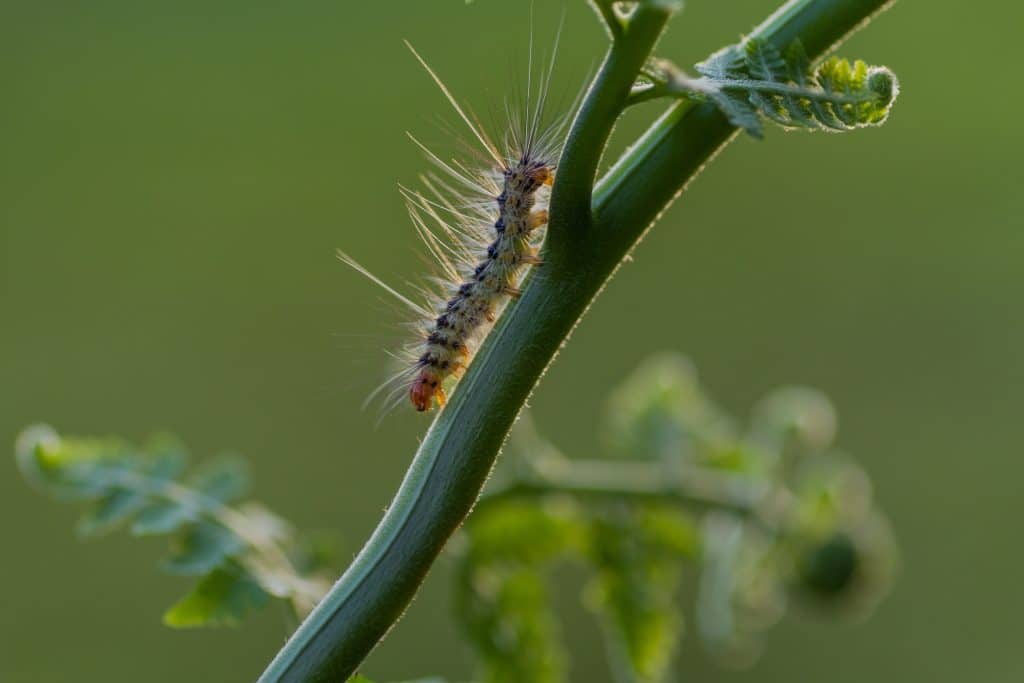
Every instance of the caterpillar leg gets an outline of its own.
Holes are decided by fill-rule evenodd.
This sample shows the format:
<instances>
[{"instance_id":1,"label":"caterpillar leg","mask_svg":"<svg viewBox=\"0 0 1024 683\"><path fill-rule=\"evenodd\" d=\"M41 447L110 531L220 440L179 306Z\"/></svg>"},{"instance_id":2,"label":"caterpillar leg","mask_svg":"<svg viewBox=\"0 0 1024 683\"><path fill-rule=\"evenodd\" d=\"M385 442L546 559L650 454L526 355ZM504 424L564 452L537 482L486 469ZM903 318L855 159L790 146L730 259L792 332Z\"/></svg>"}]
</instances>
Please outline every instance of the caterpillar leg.
<instances>
[{"instance_id":1,"label":"caterpillar leg","mask_svg":"<svg viewBox=\"0 0 1024 683\"><path fill-rule=\"evenodd\" d=\"M543 260L538 255L536 251L532 251L522 257L522 263L529 265L533 265L537 266L543 264Z\"/></svg>"},{"instance_id":2,"label":"caterpillar leg","mask_svg":"<svg viewBox=\"0 0 1024 683\"><path fill-rule=\"evenodd\" d=\"M549 215L547 209L543 209L529 213L529 226L531 230L544 225L548 224Z\"/></svg>"},{"instance_id":3,"label":"caterpillar leg","mask_svg":"<svg viewBox=\"0 0 1024 683\"><path fill-rule=\"evenodd\" d=\"M542 166L531 171L531 175L534 181L544 185L549 186L553 185L554 175L553 169L546 166Z\"/></svg>"},{"instance_id":4,"label":"caterpillar leg","mask_svg":"<svg viewBox=\"0 0 1024 683\"><path fill-rule=\"evenodd\" d=\"M438 387L436 391L436 397L439 408L443 408L446 403L447 399L446 393L442 388Z\"/></svg>"},{"instance_id":5,"label":"caterpillar leg","mask_svg":"<svg viewBox=\"0 0 1024 683\"><path fill-rule=\"evenodd\" d=\"M519 288L509 286L504 288L504 293L514 299L519 298L522 292Z\"/></svg>"}]
</instances>

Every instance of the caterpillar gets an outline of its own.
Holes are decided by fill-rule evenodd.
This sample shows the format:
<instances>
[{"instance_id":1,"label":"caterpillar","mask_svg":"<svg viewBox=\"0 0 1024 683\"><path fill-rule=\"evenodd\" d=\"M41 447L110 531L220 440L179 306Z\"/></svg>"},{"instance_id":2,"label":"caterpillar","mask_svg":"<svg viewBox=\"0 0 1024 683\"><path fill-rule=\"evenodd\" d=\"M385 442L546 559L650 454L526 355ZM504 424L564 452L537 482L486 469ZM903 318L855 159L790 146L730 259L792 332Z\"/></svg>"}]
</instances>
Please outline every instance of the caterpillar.
<instances>
[{"instance_id":1,"label":"caterpillar","mask_svg":"<svg viewBox=\"0 0 1024 683\"><path fill-rule=\"evenodd\" d=\"M338 258L389 292L416 314L416 339L394 355L403 366L367 398L368 402L385 391L385 413L406 397L418 413L446 405L448 388L461 376L507 301L520 295L519 287L529 267L541 265L537 237L548 221L548 201L568 115L548 117L548 93L555 59L542 72L534 93L532 36L524 106L520 110L506 102L507 126L499 148L474 115L460 104L441 79L409 43L405 43L471 133L470 146L477 145L472 161L444 160L410 135L434 169L421 177L422 191L399 186L412 222L438 269L427 286L417 287L422 304L401 294L340 250Z\"/></svg>"}]
</instances>

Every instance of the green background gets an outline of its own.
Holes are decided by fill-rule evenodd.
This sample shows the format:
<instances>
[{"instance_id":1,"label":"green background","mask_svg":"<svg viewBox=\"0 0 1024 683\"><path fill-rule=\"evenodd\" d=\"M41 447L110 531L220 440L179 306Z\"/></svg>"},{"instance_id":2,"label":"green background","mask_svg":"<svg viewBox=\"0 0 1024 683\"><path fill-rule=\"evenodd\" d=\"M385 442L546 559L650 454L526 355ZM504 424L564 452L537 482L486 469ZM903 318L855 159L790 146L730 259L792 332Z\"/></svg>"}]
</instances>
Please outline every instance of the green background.
<instances>
[{"instance_id":1,"label":"green background","mask_svg":"<svg viewBox=\"0 0 1024 683\"><path fill-rule=\"evenodd\" d=\"M381 375L393 317L381 294L333 259L339 246L398 283L423 270L395 182L412 182L425 165L403 131L445 144L437 121L454 117L400 41L410 39L459 94L481 111L498 110L510 83L523 74L530 20L528 2L275 2L6 0L0 8L0 442L10 444L24 425L45 420L67 433L117 433L138 439L155 430L172 430L203 457L229 447L251 457L258 497L304 528L333 528L356 551L393 493L427 420L402 408L376 430L360 402ZM840 445L865 464L902 545L903 569L893 593L866 624L846 625L792 615L769 633L765 657L749 672L727 672L707 661L693 637L683 643L684 681L1021 681L1021 654L1021 451L1024 366L1021 91L1013 74L1023 10L1016 4L903 1L841 51L897 70L905 89L888 126L843 136L770 131L764 143L743 138L727 149L650 233L587 317L531 401L539 427L564 448L586 454L598 445L592 429L608 389L651 352L675 348L694 358L712 395L741 416L765 391L784 383L810 384L829 393L841 411ZM268 610L238 630L171 632L158 619L188 583L155 571L165 543L117 535L84 545L73 540L74 511L28 489L9 458L0 468L0 681L250 681L287 635L279 612ZM404 619L368 662L366 671L383 680L433 673L465 679L470 661L448 615L449 565L442 559ZM687 64L737 37L773 9L775 0L691 1L661 45L660 53ZM570 91L598 61L604 37L582 0L535 1L538 44L549 45L564 3L567 11L557 78ZM606 681L591 623L573 612L568 631L578 657L574 681ZM618 147L654 113L655 107L632 114L618 131Z\"/></svg>"}]
</instances>

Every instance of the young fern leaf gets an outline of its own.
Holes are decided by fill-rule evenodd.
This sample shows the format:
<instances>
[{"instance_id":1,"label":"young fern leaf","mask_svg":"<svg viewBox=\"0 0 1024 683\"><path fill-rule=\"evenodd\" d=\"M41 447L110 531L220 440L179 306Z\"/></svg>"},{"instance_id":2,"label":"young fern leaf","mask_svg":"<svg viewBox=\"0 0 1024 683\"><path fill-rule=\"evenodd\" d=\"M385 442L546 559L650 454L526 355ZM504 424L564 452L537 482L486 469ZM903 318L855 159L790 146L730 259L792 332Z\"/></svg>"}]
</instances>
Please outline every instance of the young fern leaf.
<instances>
[{"instance_id":1,"label":"young fern leaf","mask_svg":"<svg viewBox=\"0 0 1024 683\"><path fill-rule=\"evenodd\" d=\"M19 438L16 453L18 464L26 479L62 500L94 501L93 508L80 519L76 530L84 538L105 534L127 524L134 535L174 535L171 555L161 566L169 573L202 577L191 592L164 613L164 623L173 627L235 625L248 612L267 603L272 596L287 601L297 615L305 615L330 587L326 579L317 574L322 556L312 544L298 537L288 524L255 501L229 506L244 494L249 484L244 460L229 456L208 462L185 475L187 456L180 444L170 437L155 438L141 449L116 439L63 438L47 425L28 428Z\"/></svg>"},{"instance_id":2,"label":"young fern leaf","mask_svg":"<svg viewBox=\"0 0 1024 683\"><path fill-rule=\"evenodd\" d=\"M670 668L682 636L683 617L676 604L680 598L683 559L692 559L697 555L696 538L691 518L667 505L652 505L641 508L621 502L591 511L588 555L595 572L587 591L588 605L598 616L604 631L607 654L612 669L618 673L617 679L646 683L662 683L670 678Z\"/></svg>"},{"instance_id":3,"label":"young fern leaf","mask_svg":"<svg viewBox=\"0 0 1024 683\"><path fill-rule=\"evenodd\" d=\"M721 410L702 388L691 362L675 354L662 354L649 359L611 393L605 423L610 458L568 458L523 422L510 439L511 450L462 533L457 588L459 619L480 663L478 680L489 683L520 681L558 683L567 680L568 654L561 639L549 581L552 568L569 561L586 575L582 597L601 625L607 658L616 680L638 683L663 683L673 679L672 663L683 635L682 597L693 594L693 628L709 653L733 666L752 664L761 648L763 633L783 616L789 604L808 603L863 615L885 592L895 569L895 550L887 523L872 500L869 481L856 464L833 450L836 420L830 401L817 391L791 387L774 392L758 405L748 429ZM684 590L683 577L692 577L693 590Z\"/></svg>"},{"instance_id":4,"label":"young fern leaf","mask_svg":"<svg viewBox=\"0 0 1024 683\"><path fill-rule=\"evenodd\" d=\"M579 555L585 545L586 529L575 505L541 504L520 501L493 507L475 516L465 528L465 543L457 574L456 612L464 633L475 652L478 662L477 680L487 683L526 681L541 683L561 683L567 675L567 659L544 570L561 559Z\"/></svg>"},{"instance_id":5,"label":"young fern leaf","mask_svg":"<svg viewBox=\"0 0 1024 683\"><path fill-rule=\"evenodd\" d=\"M631 103L666 96L712 101L734 125L759 138L763 136L762 120L766 118L785 128L819 129L839 132L880 125L887 119L899 90L898 79L889 69L832 57L813 69L801 42L795 40L783 53L770 42L749 37L741 45L726 47L695 67L702 77L691 77L666 60L651 60L631 94Z\"/></svg>"}]
</instances>

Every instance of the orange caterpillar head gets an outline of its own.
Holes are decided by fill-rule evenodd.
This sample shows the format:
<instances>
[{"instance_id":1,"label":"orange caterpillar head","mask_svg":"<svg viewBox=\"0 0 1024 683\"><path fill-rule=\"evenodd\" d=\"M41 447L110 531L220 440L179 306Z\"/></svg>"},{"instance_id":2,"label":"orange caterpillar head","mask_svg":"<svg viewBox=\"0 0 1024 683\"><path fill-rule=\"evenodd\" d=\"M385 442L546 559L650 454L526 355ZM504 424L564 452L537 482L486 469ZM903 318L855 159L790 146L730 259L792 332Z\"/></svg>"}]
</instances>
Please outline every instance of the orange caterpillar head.
<instances>
[{"instance_id":1,"label":"orange caterpillar head","mask_svg":"<svg viewBox=\"0 0 1024 683\"><path fill-rule=\"evenodd\" d=\"M422 412L429 410L433 407L433 400L436 395L439 406L443 406L446 398L438 377L428 369L423 369L412 382L409 392L411 403L417 411Z\"/></svg>"},{"instance_id":2,"label":"orange caterpillar head","mask_svg":"<svg viewBox=\"0 0 1024 683\"><path fill-rule=\"evenodd\" d=\"M550 186L553 182L554 176L553 170L550 165L542 161L530 160L524 157L518 163L504 170L505 183L513 189L531 194L542 185Z\"/></svg>"}]
</instances>

